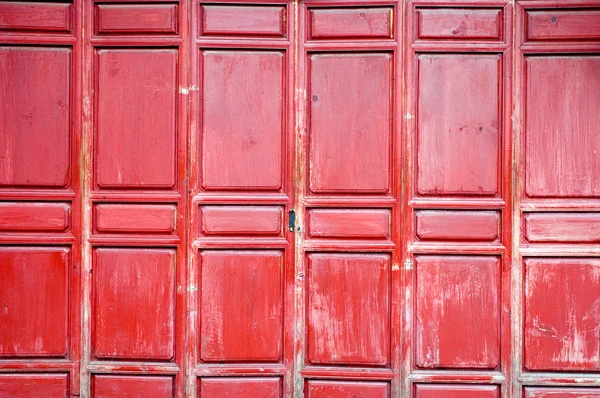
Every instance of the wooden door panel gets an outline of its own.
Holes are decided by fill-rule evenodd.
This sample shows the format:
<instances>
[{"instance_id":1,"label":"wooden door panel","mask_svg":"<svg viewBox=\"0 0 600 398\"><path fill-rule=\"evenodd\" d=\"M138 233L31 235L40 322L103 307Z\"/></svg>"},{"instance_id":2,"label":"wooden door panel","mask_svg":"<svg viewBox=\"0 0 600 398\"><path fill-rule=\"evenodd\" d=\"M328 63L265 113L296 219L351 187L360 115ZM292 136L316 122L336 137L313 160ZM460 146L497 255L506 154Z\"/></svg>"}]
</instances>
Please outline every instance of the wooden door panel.
<instances>
[{"instance_id":1,"label":"wooden door panel","mask_svg":"<svg viewBox=\"0 0 600 398\"><path fill-rule=\"evenodd\" d=\"M68 356L70 335L69 328L70 280L70 252L69 248L53 247L31 247L5 246L0 248L0 270L2 277L0 281L0 350L0 358L18 358L47 357L64 358Z\"/></svg>"},{"instance_id":2,"label":"wooden door panel","mask_svg":"<svg viewBox=\"0 0 600 398\"><path fill-rule=\"evenodd\" d=\"M258 398L278 398L283 397L282 392L282 386L281 379L272 377L249 377L245 378L235 377L226 378L222 377L214 377L212 378L202 378L199 383L199 397L206 398L230 397L231 398L243 398L251 396Z\"/></svg>"},{"instance_id":3,"label":"wooden door panel","mask_svg":"<svg viewBox=\"0 0 600 398\"><path fill-rule=\"evenodd\" d=\"M418 56L418 106L417 121L418 125L417 146L417 192L421 195L497 195L499 187L499 161L500 129L499 103L501 66L501 57L497 55L462 54L450 55L427 54Z\"/></svg>"},{"instance_id":4,"label":"wooden door panel","mask_svg":"<svg viewBox=\"0 0 600 398\"><path fill-rule=\"evenodd\" d=\"M165 398L169 398L173 397L173 378L166 376L141 376L119 375L101 374L103 375L93 375L91 383L91 397L96 398L115 398L119 397L138 398L148 397Z\"/></svg>"},{"instance_id":5,"label":"wooden door panel","mask_svg":"<svg viewBox=\"0 0 600 398\"><path fill-rule=\"evenodd\" d=\"M202 117L202 187L207 190L249 190L278 191L282 190L283 166L283 155L285 102L283 94L285 90L284 67L286 62L284 53L279 51L220 51L206 50L201 52Z\"/></svg>"},{"instance_id":6,"label":"wooden door panel","mask_svg":"<svg viewBox=\"0 0 600 398\"><path fill-rule=\"evenodd\" d=\"M382 366L388 365L390 358L390 259L389 255L375 254L340 254L310 253L308 257L307 340L307 362L313 364L377 365Z\"/></svg>"},{"instance_id":7,"label":"wooden door panel","mask_svg":"<svg viewBox=\"0 0 600 398\"><path fill-rule=\"evenodd\" d=\"M63 398L69 395L69 379L68 374L38 373L8 373L4 374L0 374L0 398L28 398L41 396L49 398Z\"/></svg>"},{"instance_id":8,"label":"wooden door panel","mask_svg":"<svg viewBox=\"0 0 600 398\"><path fill-rule=\"evenodd\" d=\"M420 255L415 257L416 267L416 347L416 366L423 368L483 368L494 369L499 365L500 357L499 329L500 323L500 258L485 256L428 256Z\"/></svg>"},{"instance_id":9,"label":"wooden door panel","mask_svg":"<svg viewBox=\"0 0 600 398\"><path fill-rule=\"evenodd\" d=\"M174 357L175 321L175 251L171 249L111 248L97 248L93 254L93 305L92 310L93 324L93 355L97 358L119 360L156 360L171 361Z\"/></svg>"},{"instance_id":10,"label":"wooden door panel","mask_svg":"<svg viewBox=\"0 0 600 398\"><path fill-rule=\"evenodd\" d=\"M525 367L530 370L548 370L567 371L571 370L596 371L600 369L600 314L598 307L600 300L600 263L597 259L539 258L527 258L525 262L525 278L524 297L525 303L524 326Z\"/></svg>"},{"instance_id":11,"label":"wooden door panel","mask_svg":"<svg viewBox=\"0 0 600 398\"><path fill-rule=\"evenodd\" d=\"M496 386L458 385L444 384L438 385L416 385L415 390L415 397L418 398L496 398L500 397L500 388Z\"/></svg>"},{"instance_id":12,"label":"wooden door panel","mask_svg":"<svg viewBox=\"0 0 600 398\"><path fill-rule=\"evenodd\" d=\"M202 336L200 351L200 358L207 362L231 362L240 361L279 362L282 358L283 316L283 256L281 251L243 251L239 250L217 251L208 250L201 253L199 286L201 291L200 314L200 332Z\"/></svg>"},{"instance_id":13,"label":"wooden door panel","mask_svg":"<svg viewBox=\"0 0 600 398\"><path fill-rule=\"evenodd\" d=\"M600 174L600 159L596 153L600 146L600 138L598 134L600 99L597 94L600 90L600 56L526 56L527 86L526 123L525 130L525 184L526 194L530 197L598 197L600 193L600 181L596 176Z\"/></svg>"},{"instance_id":14,"label":"wooden door panel","mask_svg":"<svg viewBox=\"0 0 600 398\"><path fill-rule=\"evenodd\" d=\"M363 53L351 54L314 54L309 57L310 89L308 95L310 106L310 142L309 146L310 168L309 191L314 194L368 193L373 194L387 194L390 190L391 100L390 96L391 88L392 59L390 54Z\"/></svg>"},{"instance_id":15,"label":"wooden door panel","mask_svg":"<svg viewBox=\"0 0 600 398\"><path fill-rule=\"evenodd\" d=\"M95 176L97 188L146 189L153 188L171 189L175 188L176 162L176 120L177 52L173 50L140 49L101 49L96 52L97 74L97 107Z\"/></svg>"},{"instance_id":16,"label":"wooden door panel","mask_svg":"<svg viewBox=\"0 0 600 398\"><path fill-rule=\"evenodd\" d=\"M600 396L600 388L561 388L551 387L547 388L539 387L528 387L524 389L524 398L596 398Z\"/></svg>"},{"instance_id":17,"label":"wooden door panel","mask_svg":"<svg viewBox=\"0 0 600 398\"><path fill-rule=\"evenodd\" d=\"M309 31L308 38L313 40L326 39L377 39L385 39L393 37L392 23L393 19L393 8L389 7L363 7L359 8L317 8L309 9Z\"/></svg>"},{"instance_id":18,"label":"wooden door panel","mask_svg":"<svg viewBox=\"0 0 600 398\"><path fill-rule=\"evenodd\" d=\"M0 91L0 105L6 108L2 120L2 140L0 140L0 152L3 156L0 166L0 187L29 187L66 188L71 182L70 170L72 166L71 147L71 77L72 51L66 47L40 47L4 46L0 49L0 75L11 78L4 79Z\"/></svg>"},{"instance_id":19,"label":"wooden door panel","mask_svg":"<svg viewBox=\"0 0 600 398\"><path fill-rule=\"evenodd\" d=\"M287 32L286 20L287 8L280 5L265 5L255 6L243 3L239 5L227 4L214 4L200 5L200 21L199 25L200 35L209 36L219 36L230 37L234 36L251 37L285 37Z\"/></svg>"},{"instance_id":20,"label":"wooden door panel","mask_svg":"<svg viewBox=\"0 0 600 398\"><path fill-rule=\"evenodd\" d=\"M389 383L381 382L367 382L363 381L359 382L335 381L313 380L306 381L306 392L305 396L308 398L350 398L354 397L371 398L386 398L390 397L390 387Z\"/></svg>"}]
</instances>

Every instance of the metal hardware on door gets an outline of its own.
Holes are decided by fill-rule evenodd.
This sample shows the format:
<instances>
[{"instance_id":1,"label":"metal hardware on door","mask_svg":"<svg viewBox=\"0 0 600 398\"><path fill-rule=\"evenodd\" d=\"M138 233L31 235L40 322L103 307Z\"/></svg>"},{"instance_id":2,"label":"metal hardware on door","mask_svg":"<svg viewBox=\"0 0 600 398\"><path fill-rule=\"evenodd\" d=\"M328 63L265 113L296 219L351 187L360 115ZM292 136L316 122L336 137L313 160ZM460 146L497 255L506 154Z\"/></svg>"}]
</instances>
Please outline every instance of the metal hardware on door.
<instances>
[{"instance_id":1,"label":"metal hardware on door","mask_svg":"<svg viewBox=\"0 0 600 398\"><path fill-rule=\"evenodd\" d=\"M289 232L294 232L295 226L295 212L294 210L290 210L289 213L289 221L288 228Z\"/></svg>"}]
</instances>

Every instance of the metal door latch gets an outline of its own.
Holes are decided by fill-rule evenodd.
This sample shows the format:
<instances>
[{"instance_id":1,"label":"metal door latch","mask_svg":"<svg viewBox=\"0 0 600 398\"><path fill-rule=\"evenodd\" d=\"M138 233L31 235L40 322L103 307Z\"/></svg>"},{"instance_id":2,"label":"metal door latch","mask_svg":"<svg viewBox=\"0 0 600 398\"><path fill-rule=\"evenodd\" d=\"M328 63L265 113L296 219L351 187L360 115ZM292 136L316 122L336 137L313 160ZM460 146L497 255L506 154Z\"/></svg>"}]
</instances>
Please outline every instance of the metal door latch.
<instances>
[{"instance_id":1,"label":"metal door latch","mask_svg":"<svg viewBox=\"0 0 600 398\"><path fill-rule=\"evenodd\" d=\"M289 221L288 228L289 232L294 232L295 228L295 212L294 210L290 210L289 213Z\"/></svg>"}]
</instances>

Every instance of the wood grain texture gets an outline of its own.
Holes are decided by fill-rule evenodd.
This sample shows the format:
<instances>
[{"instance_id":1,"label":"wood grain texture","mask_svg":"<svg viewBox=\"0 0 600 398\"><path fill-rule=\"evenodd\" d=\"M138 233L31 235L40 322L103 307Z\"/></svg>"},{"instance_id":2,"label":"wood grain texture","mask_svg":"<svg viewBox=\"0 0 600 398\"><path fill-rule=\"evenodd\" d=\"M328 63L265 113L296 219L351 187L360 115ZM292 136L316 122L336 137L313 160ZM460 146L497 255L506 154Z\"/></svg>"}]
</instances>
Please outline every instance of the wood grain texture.
<instances>
[{"instance_id":1,"label":"wood grain texture","mask_svg":"<svg viewBox=\"0 0 600 398\"><path fill-rule=\"evenodd\" d=\"M416 218L416 235L420 240L427 241L472 241L491 242L495 241L499 238L500 228L500 215L498 212L486 211L452 211L430 210L421 210L415 212Z\"/></svg>"},{"instance_id":2,"label":"wood grain texture","mask_svg":"<svg viewBox=\"0 0 600 398\"><path fill-rule=\"evenodd\" d=\"M500 398L500 388L497 386L473 385L459 385L445 384L433 385L417 384L415 387L415 397L418 398Z\"/></svg>"},{"instance_id":3,"label":"wood grain texture","mask_svg":"<svg viewBox=\"0 0 600 398\"><path fill-rule=\"evenodd\" d=\"M68 248L56 247L2 246L0 250L0 319L0 358L18 358L45 357L66 358L69 352L69 324L70 282L70 252Z\"/></svg>"},{"instance_id":4,"label":"wood grain texture","mask_svg":"<svg viewBox=\"0 0 600 398\"><path fill-rule=\"evenodd\" d=\"M600 276L600 261L596 258L529 258L524 260L525 264L524 309L524 365L527 370L568 371L600 371L600 312L599 308Z\"/></svg>"},{"instance_id":5,"label":"wood grain texture","mask_svg":"<svg viewBox=\"0 0 600 398\"><path fill-rule=\"evenodd\" d=\"M384 7L378 8L372 8L363 7L359 8L319 8L309 9L309 16L310 20L309 29L309 39L388 39L393 37L393 8Z\"/></svg>"},{"instance_id":6,"label":"wood grain texture","mask_svg":"<svg viewBox=\"0 0 600 398\"><path fill-rule=\"evenodd\" d=\"M568 10L564 9L546 10L531 10L527 11L527 29L526 36L527 40L536 41L565 40L569 41L582 40L600 40L600 8L594 9L582 9Z\"/></svg>"},{"instance_id":7,"label":"wood grain texture","mask_svg":"<svg viewBox=\"0 0 600 398\"><path fill-rule=\"evenodd\" d=\"M597 94L600 90L600 57L591 55L568 55L560 56L526 57L527 88L525 143L525 188L527 196L543 198L558 197L566 198L570 197L591 198L600 196L600 151L600 135L597 130L600 125L600 98Z\"/></svg>"},{"instance_id":8,"label":"wood grain texture","mask_svg":"<svg viewBox=\"0 0 600 398\"><path fill-rule=\"evenodd\" d=\"M96 248L93 254L93 306L92 311L93 327L93 356L98 358L124 360L156 360L171 361L174 356L175 332L175 253L173 249L143 248Z\"/></svg>"},{"instance_id":9,"label":"wood grain texture","mask_svg":"<svg viewBox=\"0 0 600 398\"><path fill-rule=\"evenodd\" d=\"M42 32L47 33L67 33L71 31L72 5L67 3L20 2L0 1L0 31L4 30L9 31Z\"/></svg>"},{"instance_id":10,"label":"wood grain texture","mask_svg":"<svg viewBox=\"0 0 600 398\"><path fill-rule=\"evenodd\" d=\"M264 398L283 398L282 391L281 379L273 377L248 377L244 378L238 377L230 377L226 378L220 377L214 377L212 378L201 378L199 381L199 397L206 398L218 398L222 397L235 398L257 397Z\"/></svg>"},{"instance_id":11,"label":"wood grain texture","mask_svg":"<svg viewBox=\"0 0 600 398\"><path fill-rule=\"evenodd\" d=\"M0 202L0 231L17 232L63 232L71 227L71 206L67 203L53 203L41 202L37 203L27 202Z\"/></svg>"},{"instance_id":12,"label":"wood grain texture","mask_svg":"<svg viewBox=\"0 0 600 398\"><path fill-rule=\"evenodd\" d=\"M203 235L216 236L282 236L283 232L283 207L279 206L200 206L200 213L199 228Z\"/></svg>"},{"instance_id":13,"label":"wood grain texture","mask_svg":"<svg viewBox=\"0 0 600 398\"><path fill-rule=\"evenodd\" d=\"M310 56L309 66L310 82L310 90L308 98L310 108L309 153L310 170L309 183L310 192L314 194L355 194L359 193L374 194L386 194L390 191L391 125L391 80L392 62L390 54L380 53L348 53L346 54L315 54Z\"/></svg>"},{"instance_id":14,"label":"wood grain texture","mask_svg":"<svg viewBox=\"0 0 600 398\"><path fill-rule=\"evenodd\" d=\"M418 39L441 39L445 40L450 39L464 40L468 39L473 40L502 40L503 15L502 9L444 8L435 8L433 9L423 8L417 9L418 19Z\"/></svg>"},{"instance_id":15,"label":"wood grain texture","mask_svg":"<svg viewBox=\"0 0 600 398\"><path fill-rule=\"evenodd\" d=\"M283 317L283 261L282 252L273 250L255 251L202 251L201 256L201 273L199 285L201 290L200 317L200 329L201 337L200 356L203 361L214 362L272 362L280 360L282 355Z\"/></svg>"},{"instance_id":16,"label":"wood grain texture","mask_svg":"<svg viewBox=\"0 0 600 398\"><path fill-rule=\"evenodd\" d=\"M312 364L378 365L385 366L390 359L389 347L390 319L390 257L385 254L351 254L309 253L308 258L307 338L307 361Z\"/></svg>"},{"instance_id":17,"label":"wood grain texture","mask_svg":"<svg viewBox=\"0 0 600 398\"><path fill-rule=\"evenodd\" d=\"M149 204L96 204L93 209L93 231L96 233L116 233L123 234L127 233L136 234L174 234L176 227L176 213L177 209L175 205Z\"/></svg>"},{"instance_id":18,"label":"wood grain texture","mask_svg":"<svg viewBox=\"0 0 600 398\"><path fill-rule=\"evenodd\" d=\"M351 397L374 398L386 398L390 397L390 388L389 383L383 382L373 382L363 381L357 382L347 381L309 380L306 383L306 398L346 398Z\"/></svg>"},{"instance_id":19,"label":"wood grain texture","mask_svg":"<svg viewBox=\"0 0 600 398\"><path fill-rule=\"evenodd\" d=\"M423 368L484 368L493 369L499 365L500 357L499 325L500 307L500 258L486 256L428 256L415 256L417 274L416 285L416 342L415 346L416 366Z\"/></svg>"},{"instance_id":20,"label":"wood grain texture","mask_svg":"<svg viewBox=\"0 0 600 398\"><path fill-rule=\"evenodd\" d=\"M127 375L96 374L92 376L92 396L95 398L108 398L119 397L140 398L148 397L163 398L173 398L173 378L168 376Z\"/></svg>"},{"instance_id":21,"label":"wood grain texture","mask_svg":"<svg viewBox=\"0 0 600 398\"><path fill-rule=\"evenodd\" d=\"M1 119L2 135L0 142L0 151L2 158L0 165L0 186L25 187L63 188L68 186L71 181L71 62L71 49L56 47L34 47L8 46L0 48L0 76L11 76L0 85L0 107L5 110Z\"/></svg>"},{"instance_id":22,"label":"wood grain texture","mask_svg":"<svg viewBox=\"0 0 600 398\"><path fill-rule=\"evenodd\" d=\"M178 34L178 4L145 4L141 5L131 4L100 4L95 6L96 18L96 25L95 30L96 34Z\"/></svg>"},{"instance_id":23,"label":"wood grain texture","mask_svg":"<svg viewBox=\"0 0 600 398\"><path fill-rule=\"evenodd\" d=\"M69 378L68 374L56 373L5 373L0 375L0 397L13 398L48 397L46 398L63 398L69 395Z\"/></svg>"},{"instance_id":24,"label":"wood grain texture","mask_svg":"<svg viewBox=\"0 0 600 398\"><path fill-rule=\"evenodd\" d=\"M206 50L201 53L202 89L203 101L201 107L202 121L202 187L207 190L279 191L282 187L282 177L284 113L282 97L285 89L284 78L285 57L283 53L278 51L220 51Z\"/></svg>"},{"instance_id":25,"label":"wood grain texture","mask_svg":"<svg viewBox=\"0 0 600 398\"><path fill-rule=\"evenodd\" d=\"M500 55L460 54L427 54L418 56L419 79L418 83L417 146L417 194L424 195L492 196L497 194L499 189L500 127L499 104L501 60Z\"/></svg>"},{"instance_id":26,"label":"wood grain texture","mask_svg":"<svg viewBox=\"0 0 600 398\"><path fill-rule=\"evenodd\" d=\"M307 210L307 233L310 238L358 239L356 238L369 239L390 239L391 229L391 212L387 209L327 209L318 208Z\"/></svg>"},{"instance_id":27,"label":"wood grain texture","mask_svg":"<svg viewBox=\"0 0 600 398\"><path fill-rule=\"evenodd\" d=\"M595 243L600 242L600 213L596 213L577 212L575 213L526 213L524 216L524 237L528 242L537 243Z\"/></svg>"},{"instance_id":28,"label":"wood grain texture","mask_svg":"<svg viewBox=\"0 0 600 398\"><path fill-rule=\"evenodd\" d=\"M96 52L96 64L95 73L97 74L96 101L95 171L96 187L103 189L173 189L175 185L176 163L177 57L177 51L169 49L101 49Z\"/></svg>"},{"instance_id":29,"label":"wood grain texture","mask_svg":"<svg viewBox=\"0 0 600 398\"><path fill-rule=\"evenodd\" d=\"M285 20L286 14L286 7L278 5L261 5L257 6L245 5L200 5L201 12L200 27L200 34L207 36L239 36L262 37L284 37L287 29Z\"/></svg>"},{"instance_id":30,"label":"wood grain texture","mask_svg":"<svg viewBox=\"0 0 600 398\"><path fill-rule=\"evenodd\" d=\"M600 388L572 388L550 387L526 387L524 390L524 398L593 398L600 397Z\"/></svg>"}]
</instances>

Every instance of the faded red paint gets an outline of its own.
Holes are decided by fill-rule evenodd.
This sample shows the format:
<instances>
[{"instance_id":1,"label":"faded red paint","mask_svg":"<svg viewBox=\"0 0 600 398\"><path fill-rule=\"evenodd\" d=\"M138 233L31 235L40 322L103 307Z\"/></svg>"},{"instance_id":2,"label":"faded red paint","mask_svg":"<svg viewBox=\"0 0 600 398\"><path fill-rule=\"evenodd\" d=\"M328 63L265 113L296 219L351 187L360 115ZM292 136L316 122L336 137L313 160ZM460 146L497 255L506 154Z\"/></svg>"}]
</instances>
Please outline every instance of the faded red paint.
<instances>
[{"instance_id":1,"label":"faded red paint","mask_svg":"<svg viewBox=\"0 0 600 398\"><path fill-rule=\"evenodd\" d=\"M406 0L129 1L70 0L42 2L0 1L0 397L255 397L581 398L600 397L600 111L600 3L596 0Z\"/></svg>"}]
</instances>

